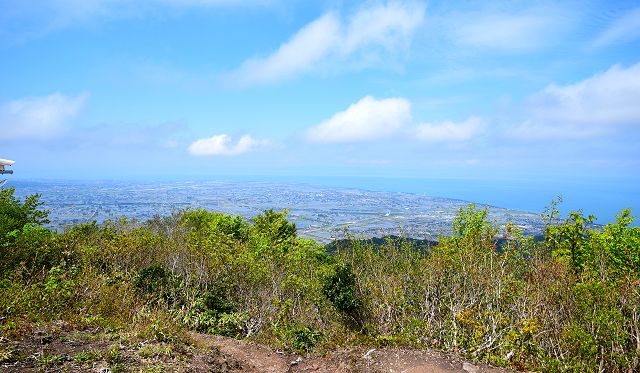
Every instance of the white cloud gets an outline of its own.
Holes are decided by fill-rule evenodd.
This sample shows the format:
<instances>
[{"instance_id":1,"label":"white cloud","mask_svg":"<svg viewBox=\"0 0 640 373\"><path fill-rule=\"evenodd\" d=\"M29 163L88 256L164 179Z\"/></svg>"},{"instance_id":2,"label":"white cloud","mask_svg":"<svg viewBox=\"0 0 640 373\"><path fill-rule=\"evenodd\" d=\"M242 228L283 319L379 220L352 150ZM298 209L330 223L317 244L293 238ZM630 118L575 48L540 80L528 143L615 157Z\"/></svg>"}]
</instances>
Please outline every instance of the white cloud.
<instances>
[{"instance_id":1,"label":"white cloud","mask_svg":"<svg viewBox=\"0 0 640 373\"><path fill-rule=\"evenodd\" d=\"M544 47L558 39L559 34L565 29L571 26L573 21L571 12L567 12L558 5L550 5L520 9L491 9L496 4L488 3L487 9L457 14L444 15L444 26L447 34L459 45L478 49L489 49L506 52L520 52L534 50Z\"/></svg>"},{"instance_id":2,"label":"white cloud","mask_svg":"<svg viewBox=\"0 0 640 373\"><path fill-rule=\"evenodd\" d=\"M321 59L327 55L332 48L334 48L339 37L339 23L334 14L329 13L307 25L302 29L287 42L282 45L276 52L265 58L256 58L248 60L235 72L230 75L229 79L239 84L259 83L268 82L292 76L309 69Z\"/></svg>"},{"instance_id":3,"label":"white cloud","mask_svg":"<svg viewBox=\"0 0 640 373\"><path fill-rule=\"evenodd\" d=\"M385 4L361 9L347 20L341 20L335 13L327 13L302 28L269 56L249 59L226 77L228 81L236 85L244 85L266 83L292 77L307 71L319 69L326 65L341 66L347 62L361 57L370 60L372 56L391 55L408 45L415 31L424 19L424 5L413 2L392 1Z\"/></svg>"},{"instance_id":4,"label":"white cloud","mask_svg":"<svg viewBox=\"0 0 640 373\"><path fill-rule=\"evenodd\" d=\"M228 156L234 156L249 152L259 146L265 144L265 141L255 139L249 135L243 135L234 145L232 142L232 138L224 133L207 138L200 139L195 141L188 147L188 151L193 155L200 156L213 156L217 155Z\"/></svg>"},{"instance_id":5,"label":"white cloud","mask_svg":"<svg viewBox=\"0 0 640 373\"><path fill-rule=\"evenodd\" d=\"M404 2L391 2L385 5L368 8L363 8L350 19L340 42L340 46L342 54L349 54L369 46L379 46L392 51L400 44L409 42L417 27L423 22L425 10L423 6L416 3Z\"/></svg>"},{"instance_id":6,"label":"white cloud","mask_svg":"<svg viewBox=\"0 0 640 373\"><path fill-rule=\"evenodd\" d=\"M458 123L448 121L437 123L427 123L415 124L412 118L411 109L411 104L406 98L398 98L376 99L370 96L366 96L343 111L337 113L318 125L307 130L307 141L317 143L349 143L384 140L394 137L402 137L414 140L429 142L465 142L471 140L485 130L486 124L481 118L471 117L465 121Z\"/></svg>"},{"instance_id":7,"label":"white cloud","mask_svg":"<svg viewBox=\"0 0 640 373\"><path fill-rule=\"evenodd\" d=\"M616 65L606 71L576 83L564 86L553 84L528 99L527 106L528 110L534 119L541 121L563 123L562 122L606 125L625 124L640 124L640 63L626 68Z\"/></svg>"},{"instance_id":8,"label":"white cloud","mask_svg":"<svg viewBox=\"0 0 640 373\"><path fill-rule=\"evenodd\" d=\"M391 98L378 100L370 96L366 96L345 110L337 113L327 120L307 131L307 138L310 142L321 143L342 143L368 141L382 139L395 134L404 126L411 122L410 102L402 98Z\"/></svg>"},{"instance_id":9,"label":"white cloud","mask_svg":"<svg viewBox=\"0 0 640 373\"><path fill-rule=\"evenodd\" d=\"M420 140L430 142L450 142L448 141L461 142L471 140L484 129L485 125L484 121L477 117L469 117L466 121L459 123L448 121L437 123L427 123L419 124L415 129L415 136Z\"/></svg>"},{"instance_id":10,"label":"white cloud","mask_svg":"<svg viewBox=\"0 0 640 373\"><path fill-rule=\"evenodd\" d=\"M73 97L66 96L59 93L55 93L49 96L28 98L8 102L0 105L0 140L19 140L23 139L38 140L47 140L58 136L67 130L69 123L82 109L89 95L83 94Z\"/></svg>"},{"instance_id":11,"label":"white cloud","mask_svg":"<svg viewBox=\"0 0 640 373\"><path fill-rule=\"evenodd\" d=\"M598 47L602 47L618 43L622 43L640 39L640 6L630 11L623 16L617 19L602 33L593 41L593 46Z\"/></svg>"},{"instance_id":12,"label":"white cloud","mask_svg":"<svg viewBox=\"0 0 640 373\"><path fill-rule=\"evenodd\" d=\"M617 132L622 126L640 126L640 67L639 63L627 68L616 65L604 72L573 84L562 86L554 84L529 97L524 106L525 121L516 127L506 130L506 135L513 138L535 140L560 139L582 139L593 138Z\"/></svg>"}]
</instances>

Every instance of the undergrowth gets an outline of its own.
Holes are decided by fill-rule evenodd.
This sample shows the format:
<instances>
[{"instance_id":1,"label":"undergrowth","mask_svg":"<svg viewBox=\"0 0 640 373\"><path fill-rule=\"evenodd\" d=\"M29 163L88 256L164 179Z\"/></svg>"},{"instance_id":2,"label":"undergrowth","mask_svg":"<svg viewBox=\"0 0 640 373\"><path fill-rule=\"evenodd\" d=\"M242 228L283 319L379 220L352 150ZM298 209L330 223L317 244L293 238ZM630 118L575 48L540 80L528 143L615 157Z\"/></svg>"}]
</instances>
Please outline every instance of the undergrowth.
<instances>
[{"instance_id":1,"label":"undergrowth","mask_svg":"<svg viewBox=\"0 0 640 373\"><path fill-rule=\"evenodd\" d=\"M255 340L301 353L349 344L434 348L454 352L488 363L525 370L590 372L640 371L640 229L633 226L630 210L621 211L615 223L594 229L593 219L576 212L560 218L555 201L545 212L545 239L539 243L524 235L513 225L499 227L487 219L487 212L472 205L460 210L453 224L454 235L440 238L436 247L421 251L397 238L377 247L356 239L329 256L318 243L297 237L295 225L286 220L287 211L275 212L269 209L249 222L241 217L202 210L188 210L142 222L125 220L77 225L60 234L45 228L47 214L36 195L19 202L10 188L0 191L0 337L17 340L34 326L61 320L78 328L95 328L168 344L184 343L187 330ZM117 341L103 357L116 369L122 364ZM60 357L43 355L38 362L42 367L58 364ZM98 358L89 352L71 357L78 362L89 362ZM171 354L171 346L160 350L144 349L140 355ZM0 359L9 359L11 350L0 351ZM498 250L497 239L507 240Z\"/></svg>"}]
</instances>

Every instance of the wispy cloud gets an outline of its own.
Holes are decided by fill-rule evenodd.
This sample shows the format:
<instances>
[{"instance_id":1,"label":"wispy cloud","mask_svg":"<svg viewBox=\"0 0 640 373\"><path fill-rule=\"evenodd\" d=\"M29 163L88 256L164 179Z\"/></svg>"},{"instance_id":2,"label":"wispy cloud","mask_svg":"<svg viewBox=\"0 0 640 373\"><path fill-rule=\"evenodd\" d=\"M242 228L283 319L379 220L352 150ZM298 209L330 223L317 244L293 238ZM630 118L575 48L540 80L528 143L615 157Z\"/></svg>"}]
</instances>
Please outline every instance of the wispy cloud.
<instances>
[{"instance_id":1,"label":"wispy cloud","mask_svg":"<svg viewBox=\"0 0 640 373\"><path fill-rule=\"evenodd\" d=\"M77 116L85 104L89 94L83 94L76 96L66 96L59 93L55 93L47 96L27 98L11 101L0 105L0 140L48 140L59 136L69 128L70 121Z\"/></svg>"},{"instance_id":2,"label":"wispy cloud","mask_svg":"<svg viewBox=\"0 0 640 373\"><path fill-rule=\"evenodd\" d=\"M152 125L147 125L139 123L103 123L92 126L86 126L64 136L63 146L71 148L78 148L98 150L102 150L110 148L118 150L133 149L143 149L147 150L157 148L161 148L168 149L177 147L184 142L184 138L187 134L188 128L184 123L173 121L166 122Z\"/></svg>"},{"instance_id":3,"label":"wispy cloud","mask_svg":"<svg viewBox=\"0 0 640 373\"><path fill-rule=\"evenodd\" d=\"M215 6L263 6L272 5L279 2L279 0L146 0L149 2L154 3L158 3L167 4L179 7L192 7Z\"/></svg>"},{"instance_id":4,"label":"wispy cloud","mask_svg":"<svg viewBox=\"0 0 640 373\"><path fill-rule=\"evenodd\" d=\"M265 57L255 57L246 61L236 70L230 73L226 78L231 84L244 85L267 83L293 77L308 71L320 69L327 65L339 66L356 59L361 65L366 66L369 61L377 60L386 54L390 56L408 45L415 31L424 19L424 5L414 2L392 1L385 4L362 8L350 17L343 19L336 13L327 13L303 27L271 54Z\"/></svg>"},{"instance_id":5,"label":"wispy cloud","mask_svg":"<svg viewBox=\"0 0 640 373\"><path fill-rule=\"evenodd\" d=\"M420 140L430 142L461 142L470 140L483 131L486 125L486 123L481 118L475 117L471 117L464 121L459 123L449 121L434 123L424 123L420 124L416 127L414 132L416 137Z\"/></svg>"},{"instance_id":6,"label":"wispy cloud","mask_svg":"<svg viewBox=\"0 0 640 373\"><path fill-rule=\"evenodd\" d=\"M257 140L249 135L244 135L234 144L231 137L225 134L220 134L207 138L199 139L193 142L188 148L190 154L198 156L234 156L246 153L260 146L264 145L267 142L263 140Z\"/></svg>"},{"instance_id":7,"label":"wispy cloud","mask_svg":"<svg viewBox=\"0 0 640 373\"><path fill-rule=\"evenodd\" d=\"M547 46L558 40L559 33L571 25L571 17L567 16L566 11L559 6L542 6L525 8L503 9L495 9L489 4L485 9L442 15L444 31L459 46L476 49L487 49L505 52L520 52L536 50Z\"/></svg>"},{"instance_id":8,"label":"wispy cloud","mask_svg":"<svg viewBox=\"0 0 640 373\"><path fill-rule=\"evenodd\" d=\"M595 47L603 47L614 44L628 42L635 40L640 39L640 6L631 10L616 20L594 40L593 45Z\"/></svg>"},{"instance_id":9,"label":"wispy cloud","mask_svg":"<svg viewBox=\"0 0 640 373\"><path fill-rule=\"evenodd\" d=\"M225 7L233 7L268 6L276 3L281 0L138 0L134 1L128 0L42 0L37 2L25 1L12 1L6 2L0 1L0 38L8 38L21 40L39 36L57 30L77 26L78 24L91 23L101 20L108 20L140 17L153 12L162 11L173 12L177 9Z\"/></svg>"},{"instance_id":10,"label":"wispy cloud","mask_svg":"<svg viewBox=\"0 0 640 373\"><path fill-rule=\"evenodd\" d=\"M322 59L326 57L335 47L339 40L339 33L340 25L338 19L332 12L319 18L307 25L299 31L288 41L280 46L277 51L265 58L253 58L248 60L236 71L230 74L227 78L230 82L241 85L274 81L290 77L311 69Z\"/></svg>"},{"instance_id":11,"label":"wispy cloud","mask_svg":"<svg viewBox=\"0 0 640 373\"><path fill-rule=\"evenodd\" d=\"M542 120L559 122L586 123L608 125L638 123L640 118L640 62L627 68L618 65L614 65L606 71L573 84L562 86L554 84L548 86L540 92L533 95L527 102L528 108L534 117Z\"/></svg>"},{"instance_id":12,"label":"wispy cloud","mask_svg":"<svg viewBox=\"0 0 640 373\"><path fill-rule=\"evenodd\" d=\"M373 47L381 47L387 50L392 50L406 45L411 39L418 26L423 22L425 14L425 7L419 3L404 1L392 1L384 5L380 5L368 8L363 8L358 11L343 25L345 29L339 46L343 55L349 55L362 48Z\"/></svg>"},{"instance_id":13,"label":"wispy cloud","mask_svg":"<svg viewBox=\"0 0 640 373\"><path fill-rule=\"evenodd\" d=\"M618 131L620 126L637 126L640 120L640 62L627 68L615 65L606 71L573 84L562 86L554 84L548 86L541 91L532 95L525 103L524 112L527 119L521 124L507 131L508 136L524 139L581 139L600 136Z\"/></svg>"},{"instance_id":14,"label":"wispy cloud","mask_svg":"<svg viewBox=\"0 0 640 373\"><path fill-rule=\"evenodd\" d=\"M552 125L548 124L543 124L528 120L505 131L508 138L524 141L537 141L560 140L584 140L602 136L611 133L611 131L603 128L590 128L573 124Z\"/></svg>"},{"instance_id":15,"label":"wispy cloud","mask_svg":"<svg viewBox=\"0 0 640 373\"><path fill-rule=\"evenodd\" d=\"M425 123L415 124L412 118L411 109L411 104L406 98L398 98L376 99L369 95L342 111L337 113L325 121L307 131L307 141L315 143L351 143L381 140L387 140L393 137L429 142L464 142L470 140L484 131L486 122L476 116L459 123L449 121L437 123Z\"/></svg>"}]
</instances>

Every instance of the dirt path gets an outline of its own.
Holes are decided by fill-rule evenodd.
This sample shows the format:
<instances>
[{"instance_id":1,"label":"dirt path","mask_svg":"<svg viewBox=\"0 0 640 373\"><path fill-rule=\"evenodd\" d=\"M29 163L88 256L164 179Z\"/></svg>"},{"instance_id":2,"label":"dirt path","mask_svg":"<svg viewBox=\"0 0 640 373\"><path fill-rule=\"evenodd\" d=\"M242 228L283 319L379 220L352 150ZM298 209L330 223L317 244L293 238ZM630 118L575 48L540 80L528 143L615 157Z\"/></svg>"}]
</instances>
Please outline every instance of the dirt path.
<instances>
[{"instance_id":1,"label":"dirt path","mask_svg":"<svg viewBox=\"0 0 640 373\"><path fill-rule=\"evenodd\" d=\"M267 348L248 342L225 338L194 333L191 338L201 343L219 351L222 360L218 361L222 372L247 372L284 373L307 372L346 373L376 373L380 372L397 373L504 373L513 371L488 366L481 364L472 364L458 357L432 351L403 348L366 349L360 348L343 349L324 356L313 356L305 357L280 353Z\"/></svg>"},{"instance_id":2,"label":"dirt path","mask_svg":"<svg viewBox=\"0 0 640 373\"><path fill-rule=\"evenodd\" d=\"M391 348L369 349L362 347L343 348L321 355L302 356L280 352L251 342L191 332L184 342L167 343L150 340L138 340L115 334L104 334L88 330L79 331L64 323L54 324L47 326L36 327L32 332L12 341L0 335L0 372L83 372L106 373L147 371L235 373L241 372L254 373L428 373L450 373L454 372L469 373L504 373L512 371L467 362L456 356L433 351L408 348Z\"/></svg>"}]
</instances>

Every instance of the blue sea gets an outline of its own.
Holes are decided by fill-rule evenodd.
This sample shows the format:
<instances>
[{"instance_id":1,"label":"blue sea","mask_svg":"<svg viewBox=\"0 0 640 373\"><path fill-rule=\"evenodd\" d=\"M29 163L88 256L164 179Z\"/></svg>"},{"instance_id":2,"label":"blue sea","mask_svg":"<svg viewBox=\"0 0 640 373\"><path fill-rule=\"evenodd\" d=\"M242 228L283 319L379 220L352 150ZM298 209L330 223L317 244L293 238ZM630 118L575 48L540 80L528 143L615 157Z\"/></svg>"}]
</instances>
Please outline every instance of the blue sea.
<instances>
[{"instance_id":1,"label":"blue sea","mask_svg":"<svg viewBox=\"0 0 640 373\"><path fill-rule=\"evenodd\" d=\"M342 188L352 188L379 191L413 193L446 198L457 199L504 208L537 213L542 213L551 202L561 196L563 201L559 207L562 214L580 210L586 215L592 214L597 217L596 223L605 224L615 221L615 217L623 208L631 208L635 216L640 216L640 177L622 178L609 177L605 178L510 179L438 178L395 178L373 177L313 177L289 176L233 177L229 176L229 180L265 181L309 184ZM639 225L637 220L634 225Z\"/></svg>"}]
</instances>

